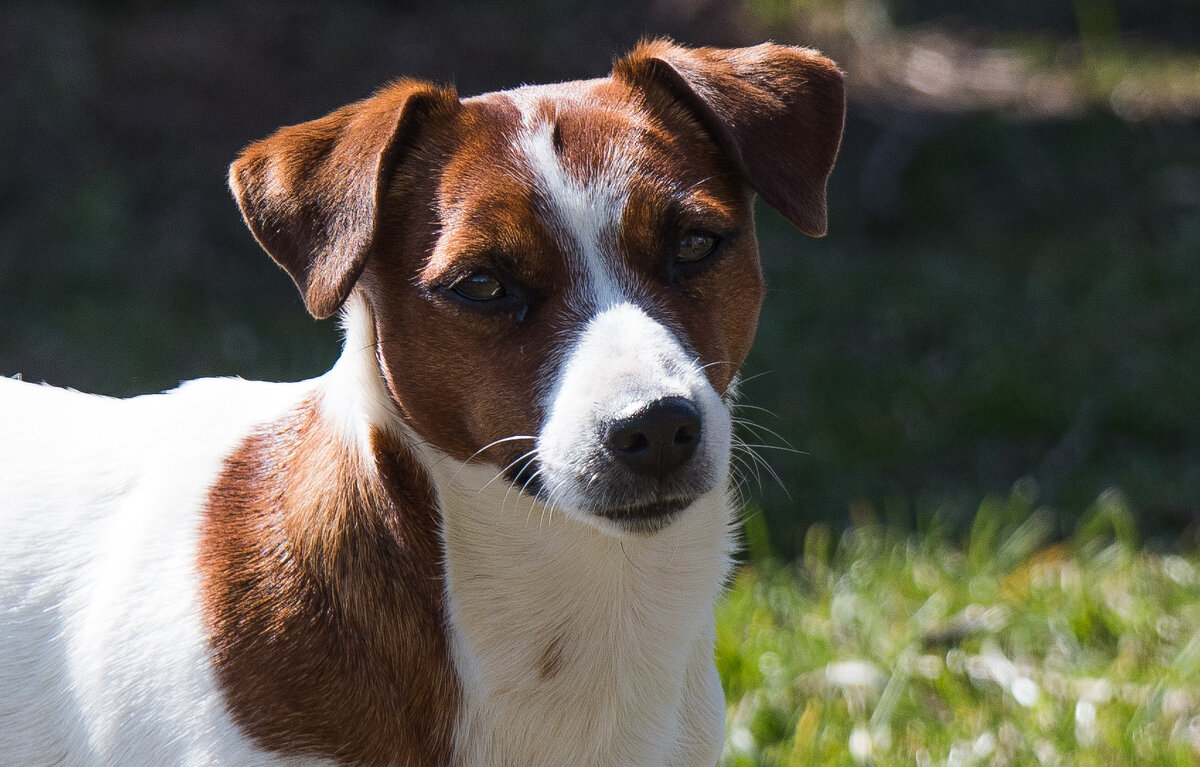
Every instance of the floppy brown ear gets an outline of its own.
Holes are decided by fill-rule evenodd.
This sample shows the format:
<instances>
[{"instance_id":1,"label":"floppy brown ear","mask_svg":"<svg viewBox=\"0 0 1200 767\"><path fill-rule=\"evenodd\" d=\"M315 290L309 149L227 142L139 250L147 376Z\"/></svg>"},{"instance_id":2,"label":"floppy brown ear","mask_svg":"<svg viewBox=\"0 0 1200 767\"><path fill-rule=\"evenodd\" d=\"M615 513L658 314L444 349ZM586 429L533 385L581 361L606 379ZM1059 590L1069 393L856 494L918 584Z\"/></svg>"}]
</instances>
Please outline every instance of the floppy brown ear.
<instances>
[{"instance_id":1,"label":"floppy brown ear","mask_svg":"<svg viewBox=\"0 0 1200 767\"><path fill-rule=\"evenodd\" d=\"M722 149L730 155L750 186L805 233L817 237L825 233L827 220L826 186L840 143L846 108L842 73L834 63L814 50L768 43L740 49L684 48L666 40L647 41L614 65L613 77L643 89L659 87L694 112Z\"/></svg>"},{"instance_id":2,"label":"floppy brown ear","mask_svg":"<svg viewBox=\"0 0 1200 767\"><path fill-rule=\"evenodd\" d=\"M285 128L245 149L230 167L229 184L250 230L267 253L289 273L302 293L308 311L317 319L330 316L343 304L358 277L374 243L380 202L394 169L415 138L418 127L434 113L456 110L459 101L454 90L404 79L382 89L372 97L347 106L317 120Z\"/></svg>"}]
</instances>

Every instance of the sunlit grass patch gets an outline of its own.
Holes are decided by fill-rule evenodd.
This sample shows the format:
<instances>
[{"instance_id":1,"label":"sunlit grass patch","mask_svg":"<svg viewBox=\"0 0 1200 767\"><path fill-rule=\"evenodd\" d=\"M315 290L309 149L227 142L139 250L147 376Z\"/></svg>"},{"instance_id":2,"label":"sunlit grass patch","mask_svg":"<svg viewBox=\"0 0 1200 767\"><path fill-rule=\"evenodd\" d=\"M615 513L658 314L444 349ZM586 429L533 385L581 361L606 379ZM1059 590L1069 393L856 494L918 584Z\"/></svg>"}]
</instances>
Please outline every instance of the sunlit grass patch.
<instances>
[{"instance_id":1,"label":"sunlit grass patch","mask_svg":"<svg viewBox=\"0 0 1200 767\"><path fill-rule=\"evenodd\" d=\"M835 544L827 530L812 528L796 566L763 561L742 571L718 611L717 661L728 696L728 736L722 765L894 764L941 765L1194 765L1200 762L1200 556L1153 553L1138 546L1129 512L1115 491L1099 498L1072 540L1048 545L1051 514L1035 508L1020 486L1007 498L983 503L967 541L956 547L935 531L912 537L869 525L850 530Z\"/></svg>"}]
</instances>

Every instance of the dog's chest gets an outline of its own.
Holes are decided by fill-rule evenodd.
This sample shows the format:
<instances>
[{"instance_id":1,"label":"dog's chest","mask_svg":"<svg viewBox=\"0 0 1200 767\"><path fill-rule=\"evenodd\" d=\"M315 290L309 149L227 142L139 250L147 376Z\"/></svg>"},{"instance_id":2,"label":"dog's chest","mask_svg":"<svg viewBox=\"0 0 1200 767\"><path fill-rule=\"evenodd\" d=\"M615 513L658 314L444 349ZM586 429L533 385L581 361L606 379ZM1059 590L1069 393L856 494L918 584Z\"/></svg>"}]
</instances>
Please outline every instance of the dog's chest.
<instances>
[{"instance_id":1,"label":"dog's chest","mask_svg":"<svg viewBox=\"0 0 1200 767\"><path fill-rule=\"evenodd\" d=\"M449 490L442 484L452 653L464 693L456 746L460 765L700 764L687 749L709 750L720 741L723 709L712 669L712 606L728 569L728 512L723 490L708 495L667 533L641 540L611 538L505 491ZM482 486L490 476L473 477L458 467L458 487Z\"/></svg>"}]
</instances>

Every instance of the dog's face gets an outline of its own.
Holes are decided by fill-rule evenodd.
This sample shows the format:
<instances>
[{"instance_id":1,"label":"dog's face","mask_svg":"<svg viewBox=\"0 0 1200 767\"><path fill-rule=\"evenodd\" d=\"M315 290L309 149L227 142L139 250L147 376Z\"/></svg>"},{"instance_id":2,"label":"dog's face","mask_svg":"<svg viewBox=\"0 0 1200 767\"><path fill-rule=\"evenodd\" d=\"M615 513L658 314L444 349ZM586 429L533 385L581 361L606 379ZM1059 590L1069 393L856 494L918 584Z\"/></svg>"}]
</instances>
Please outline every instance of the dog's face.
<instances>
[{"instance_id":1,"label":"dog's face","mask_svg":"<svg viewBox=\"0 0 1200 767\"><path fill-rule=\"evenodd\" d=\"M569 510L634 527L651 527L723 480L728 461L729 417L720 399L750 347L762 291L748 193L736 170L687 112L658 114L636 106L637 92L622 84L606 80L548 88L534 87L468 101L431 137L437 154L404 168L390 184L386 207L396 215L361 280L380 319L381 349L391 388L415 431L458 459L486 460L505 469L510 481Z\"/></svg>"},{"instance_id":2,"label":"dog's face","mask_svg":"<svg viewBox=\"0 0 1200 767\"><path fill-rule=\"evenodd\" d=\"M248 222L264 247L294 276L315 316L329 315L355 287L363 293L374 318L382 372L403 420L420 438L458 460L487 461L524 491L610 531L650 533L725 480L731 424L725 396L752 342L763 288L751 213L755 190L811 234L824 231L824 186L841 133L841 79L833 65L813 52L772 46L732 51L694 51L654 42L619 62L610 79L531 87L460 100L451 92L411 81L397 83L370 99L251 146L232 169L231 180Z\"/></svg>"}]
</instances>

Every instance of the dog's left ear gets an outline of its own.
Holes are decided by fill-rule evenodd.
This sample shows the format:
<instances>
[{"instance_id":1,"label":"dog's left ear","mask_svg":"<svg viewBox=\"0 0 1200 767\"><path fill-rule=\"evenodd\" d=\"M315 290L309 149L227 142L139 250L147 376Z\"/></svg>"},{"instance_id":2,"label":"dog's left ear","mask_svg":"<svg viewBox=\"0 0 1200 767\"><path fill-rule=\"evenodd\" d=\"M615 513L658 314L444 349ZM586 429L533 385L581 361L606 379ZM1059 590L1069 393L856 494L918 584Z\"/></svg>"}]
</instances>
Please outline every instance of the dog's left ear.
<instances>
[{"instance_id":1,"label":"dog's left ear","mask_svg":"<svg viewBox=\"0 0 1200 767\"><path fill-rule=\"evenodd\" d=\"M265 251L295 280L310 313L319 320L333 314L346 299L363 268L375 239L379 206L395 167L412 147L423 122L452 113L460 105L455 91L419 81L402 80L385 87L371 98L352 104L314 121L280 129L275 134L246 148L230 168L229 183L249 228Z\"/></svg>"},{"instance_id":2,"label":"dog's left ear","mask_svg":"<svg viewBox=\"0 0 1200 767\"><path fill-rule=\"evenodd\" d=\"M814 50L768 43L740 49L684 48L664 39L644 43L614 65L613 77L644 90L659 88L693 112L725 152L729 154L751 188L808 235L824 235L827 223L826 186L840 143L844 120L845 98L842 73L834 63Z\"/></svg>"}]
</instances>

